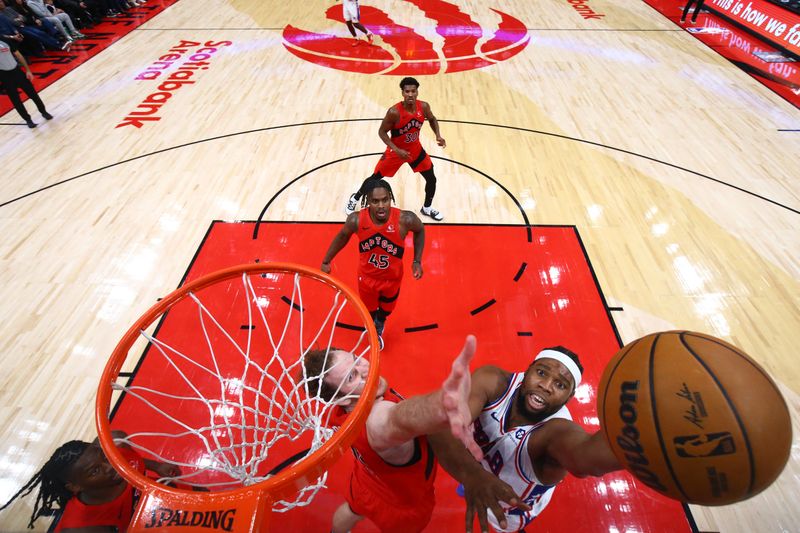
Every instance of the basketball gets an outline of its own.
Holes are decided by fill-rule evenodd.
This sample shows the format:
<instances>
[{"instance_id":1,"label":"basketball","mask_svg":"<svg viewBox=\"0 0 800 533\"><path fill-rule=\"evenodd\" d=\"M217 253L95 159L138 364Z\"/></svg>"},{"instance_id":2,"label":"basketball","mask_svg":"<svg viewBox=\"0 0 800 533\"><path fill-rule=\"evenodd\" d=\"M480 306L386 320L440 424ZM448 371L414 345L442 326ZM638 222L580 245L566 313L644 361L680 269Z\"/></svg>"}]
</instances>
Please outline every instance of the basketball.
<instances>
[{"instance_id":1,"label":"basketball","mask_svg":"<svg viewBox=\"0 0 800 533\"><path fill-rule=\"evenodd\" d=\"M615 455L624 467L643 483L668 497L690 503L713 506L729 504L749 498L766 488L779 476L789 458L792 436L790 416L787 406L775 383L759 365L740 350L725 341L703 334L686 331L669 331L645 336L623 347L611 360L604 371L598 391L598 413L605 436Z\"/></svg>"}]
</instances>

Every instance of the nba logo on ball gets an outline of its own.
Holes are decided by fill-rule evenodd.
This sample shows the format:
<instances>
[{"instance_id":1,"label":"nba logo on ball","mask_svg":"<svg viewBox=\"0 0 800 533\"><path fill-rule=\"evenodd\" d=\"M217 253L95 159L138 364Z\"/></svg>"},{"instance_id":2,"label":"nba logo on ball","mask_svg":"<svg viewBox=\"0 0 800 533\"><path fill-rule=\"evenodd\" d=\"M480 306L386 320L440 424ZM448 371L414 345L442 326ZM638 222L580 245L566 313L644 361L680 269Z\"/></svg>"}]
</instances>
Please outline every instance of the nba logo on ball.
<instances>
[{"instance_id":1,"label":"nba logo on ball","mask_svg":"<svg viewBox=\"0 0 800 533\"><path fill-rule=\"evenodd\" d=\"M759 365L739 349L719 339L707 335L685 331L671 331L649 335L625 346L610 361L602 377L598 392L598 413L606 439L620 463L643 483L669 497L691 503L706 505L725 505L751 497L770 485L782 471L789 457L792 435L788 407L773 381Z\"/></svg>"},{"instance_id":2,"label":"nba logo on ball","mask_svg":"<svg viewBox=\"0 0 800 533\"><path fill-rule=\"evenodd\" d=\"M732 434L726 432L720 433L676 437L673 441L677 455L681 457L705 457L719 455L731 454L735 452L735 445Z\"/></svg>"}]
</instances>

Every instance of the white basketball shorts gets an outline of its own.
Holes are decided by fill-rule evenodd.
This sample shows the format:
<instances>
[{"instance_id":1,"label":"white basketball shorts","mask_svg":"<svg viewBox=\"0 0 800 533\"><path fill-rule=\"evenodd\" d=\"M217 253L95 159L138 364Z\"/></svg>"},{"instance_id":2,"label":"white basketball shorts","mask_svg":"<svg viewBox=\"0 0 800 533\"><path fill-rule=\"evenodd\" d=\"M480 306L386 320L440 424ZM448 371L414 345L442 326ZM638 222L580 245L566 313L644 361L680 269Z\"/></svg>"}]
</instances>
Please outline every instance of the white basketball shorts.
<instances>
[{"instance_id":1,"label":"white basketball shorts","mask_svg":"<svg viewBox=\"0 0 800 533\"><path fill-rule=\"evenodd\" d=\"M345 21L356 22L360 21L358 0L343 0L343 16Z\"/></svg>"}]
</instances>

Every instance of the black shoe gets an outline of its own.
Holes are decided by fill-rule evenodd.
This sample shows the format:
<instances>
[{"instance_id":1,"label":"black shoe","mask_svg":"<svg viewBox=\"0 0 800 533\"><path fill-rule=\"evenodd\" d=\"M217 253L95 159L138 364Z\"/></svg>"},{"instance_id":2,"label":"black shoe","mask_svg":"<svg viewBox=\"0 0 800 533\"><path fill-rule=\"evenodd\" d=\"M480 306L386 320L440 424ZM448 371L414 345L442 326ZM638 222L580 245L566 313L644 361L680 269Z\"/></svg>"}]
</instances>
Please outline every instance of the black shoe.
<instances>
[{"instance_id":1,"label":"black shoe","mask_svg":"<svg viewBox=\"0 0 800 533\"><path fill-rule=\"evenodd\" d=\"M45 111L44 110L41 114L44 119L48 120L52 120L53 118L53 116L47 112Z\"/></svg>"},{"instance_id":2,"label":"black shoe","mask_svg":"<svg viewBox=\"0 0 800 533\"><path fill-rule=\"evenodd\" d=\"M36 128L37 126L37 124L32 121L32 119L28 118L30 119L26 119L27 126L30 128Z\"/></svg>"}]
</instances>

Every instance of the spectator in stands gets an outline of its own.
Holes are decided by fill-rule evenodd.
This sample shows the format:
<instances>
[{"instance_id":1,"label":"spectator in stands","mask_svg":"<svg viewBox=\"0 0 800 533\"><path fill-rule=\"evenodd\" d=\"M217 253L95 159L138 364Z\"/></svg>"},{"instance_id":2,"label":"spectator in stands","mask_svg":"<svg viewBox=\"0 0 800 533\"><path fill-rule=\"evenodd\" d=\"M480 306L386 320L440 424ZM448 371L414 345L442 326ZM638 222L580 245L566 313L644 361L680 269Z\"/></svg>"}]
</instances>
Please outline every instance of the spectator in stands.
<instances>
[{"instance_id":1,"label":"spectator in stands","mask_svg":"<svg viewBox=\"0 0 800 533\"><path fill-rule=\"evenodd\" d=\"M61 36L58 30L53 23L45 19L38 17L28 6L24 0L11 0L11 6L25 18L26 23L30 26L35 24L40 28L45 30L52 35ZM100 8L95 19L98 20L106 16L116 16L116 13L112 13L109 3L113 0L84 0L93 14L96 5Z\"/></svg>"},{"instance_id":2,"label":"spectator in stands","mask_svg":"<svg viewBox=\"0 0 800 533\"><path fill-rule=\"evenodd\" d=\"M67 39L72 40L86 37L76 29L69 15L54 6L46 4L44 0L26 0L27 6L33 11L35 15L43 19L48 20L53 23L61 34Z\"/></svg>"},{"instance_id":3,"label":"spectator in stands","mask_svg":"<svg viewBox=\"0 0 800 533\"><path fill-rule=\"evenodd\" d=\"M34 103L45 120L50 120L54 117L48 113L43 103L31 82L33 75L27 63L21 53L16 49L14 44L0 40L0 81L18 113L26 122L29 128L35 128L36 126L20 99L18 92L21 88Z\"/></svg>"},{"instance_id":4,"label":"spectator in stands","mask_svg":"<svg viewBox=\"0 0 800 533\"><path fill-rule=\"evenodd\" d=\"M0 40L1 40L7 43L14 43L18 49L24 37L19 33L11 22L7 17L0 15Z\"/></svg>"},{"instance_id":5,"label":"spectator in stands","mask_svg":"<svg viewBox=\"0 0 800 533\"><path fill-rule=\"evenodd\" d=\"M25 38L38 44L35 50L40 51L42 47L48 48L52 50L57 50L61 49L65 50L69 49L69 41L65 41L63 45L45 31L36 27L27 26L25 17L11 7L7 6L4 0L0 0L0 26L4 26L2 19L8 20L16 31L22 34ZM0 35L6 34L5 29L0 28Z\"/></svg>"},{"instance_id":6,"label":"spectator in stands","mask_svg":"<svg viewBox=\"0 0 800 533\"><path fill-rule=\"evenodd\" d=\"M7 43L13 43L24 55L33 56L38 56L42 55L43 50L41 45L33 40L19 33L9 19L0 13L0 38Z\"/></svg>"},{"instance_id":7,"label":"spectator in stands","mask_svg":"<svg viewBox=\"0 0 800 533\"><path fill-rule=\"evenodd\" d=\"M146 3L144 0L114 0L118 5L121 12L125 12L138 6L139 5Z\"/></svg>"},{"instance_id":8,"label":"spectator in stands","mask_svg":"<svg viewBox=\"0 0 800 533\"><path fill-rule=\"evenodd\" d=\"M42 19L36 16L27 6L24 0L11 0L10 4L7 0L5 1L19 14L24 17L27 26L43 30L51 36L60 40L64 40L63 36L58 31L54 24L47 20Z\"/></svg>"},{"instance_id":9,"label":"spectator in stands","mask_svg":"<svg viewBox=\"0 0 800 533\"><path fill-rule=\"evenodd\" d=\"M0 12L0 39L4 40L6 43L13 44L15 49L20 51L26 57L42 57L44 50L43 45L35 39L22 34L14 24L4 15Z\"/></svg>"},{"instance_id":10,"label":"spectator in stands","mask_svg":"<svg viewBox=\"0 0 800 533\"><path fill-rule=\"evenodd\" d=\"M79 4L87 10L89 11L95 23L99 23L105 16L110 16L111 9L108 0L79 0Z\"/></svg>"},{"instance_id":11,"label":"spectator in stands","mask_svg":"<svg viewBox=\"0 0 800 533\"><path fill-rule=\"evenodd\" d=\"M83 0L47 0L46 4L51 4L67 13L75 25L80 30L86 28L91 28L100 21L96 21L88 8L88 6Z\"/></svg>"},{"instance_id":12,"label":"spectator in stands","mask_svg":"<svg viewBox=\"0 0 800 533\"><path fill-rule=\"evenodd\" d=\"M106 16L115 17L127 12L128 8L127 3L122 0L106 0L109 10Z\"/></svg>"},{"instance_id":13,"label":"spectator in stands","mask_svg":"<svg viewBox=\"0 0 800 533\"><path fill-rule=\"evenodd\" d=\"M686 0L686 2L680 21L685 22L689 11L692 5L695 4L695 7L692 16L691 21L692 25L696 23L697 17L700 12L703 8L704 0Z\"/></svg>"}]
</instances>

